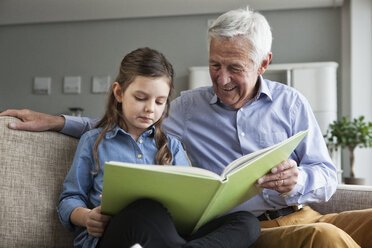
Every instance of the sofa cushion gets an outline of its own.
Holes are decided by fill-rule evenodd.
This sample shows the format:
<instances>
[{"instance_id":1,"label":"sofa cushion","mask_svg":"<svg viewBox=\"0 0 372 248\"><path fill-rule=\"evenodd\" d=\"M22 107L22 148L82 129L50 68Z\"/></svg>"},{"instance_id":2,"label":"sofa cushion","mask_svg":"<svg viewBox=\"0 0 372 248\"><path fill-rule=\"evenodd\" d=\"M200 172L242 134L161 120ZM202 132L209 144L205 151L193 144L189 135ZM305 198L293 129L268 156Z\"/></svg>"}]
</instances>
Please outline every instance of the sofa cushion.
<instances>
[{"instance_id":1,"label":"sofa cushion","mask_svg":"<svg viewBox=\"0 0 372 248\"><path fill-rule=\"evenodd\" d=\"M309 204L312 208L322 214L332 213L336 213L344 211L357 210L363 209L372 208L372 186L353 185L339 184L337 190L328 202L320 203L315 203Z\"/></svg>"},{"instance_id":2,"label":"sofa cushion","mask_svg":"<svg viewBox=\"0 0 372 248\"><path fill-rule=\"evenodd\" d=\"M8 122L20 120L9 117L0 117L0 197L0 233L1 247L71 247L74 236L63 228L58 219L56 208L62 188L62 184L71 164L78 140L55 132L37 132L15 131L7 128Z\"/></svg>"}]
</instances>

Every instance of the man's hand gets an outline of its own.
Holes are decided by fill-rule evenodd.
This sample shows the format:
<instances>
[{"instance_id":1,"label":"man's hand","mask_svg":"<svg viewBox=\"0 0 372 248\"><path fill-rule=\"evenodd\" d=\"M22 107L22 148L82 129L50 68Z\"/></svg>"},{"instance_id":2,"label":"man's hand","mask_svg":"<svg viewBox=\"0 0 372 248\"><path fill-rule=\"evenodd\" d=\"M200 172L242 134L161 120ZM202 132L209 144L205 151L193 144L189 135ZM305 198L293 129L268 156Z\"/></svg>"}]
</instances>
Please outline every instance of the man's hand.
<instances>
[{"instance_id":1,"label":"man's hand","mask_svg":"<svg viewBox=\"0 0 372 248\"><path fill-rule=\"evenodd\" d=\"M101 206L98 206L87 213L86 218L85 225L89 234L90 235L94 237L102 237L104 231L107 224L111 218L111 216L101 214Z\"/></svg>"},{"instance_id":2,"label":"man's hand","mask_svg":"<svg viewBox=\"0 0 372 248\"><path fill-rule=\"evenodd\" d=\"M281 193L289 192L294 188L297 183L298 175L298 171L297 164L294 160L288 159L279 164L271 170L271 172L261 178L257 182L257 186L264 188L275 190Z\"/></svg>"},{"instance_id":3,"label":"man's hand","mask_svg":"<svg viewBox=\"0 0 372 248\"><path fill-rule=\"evenodd\" d=\"M47 131L45 130L59 131L64 127L65 121L64 117L60 116L54 116L25 109L23 110L18 110L10 109L0 113L0 116L11 116L16 117L22 120L24 122L12 122L7 126L11 129L30 131Z\"/></svg>"}]
</instances>

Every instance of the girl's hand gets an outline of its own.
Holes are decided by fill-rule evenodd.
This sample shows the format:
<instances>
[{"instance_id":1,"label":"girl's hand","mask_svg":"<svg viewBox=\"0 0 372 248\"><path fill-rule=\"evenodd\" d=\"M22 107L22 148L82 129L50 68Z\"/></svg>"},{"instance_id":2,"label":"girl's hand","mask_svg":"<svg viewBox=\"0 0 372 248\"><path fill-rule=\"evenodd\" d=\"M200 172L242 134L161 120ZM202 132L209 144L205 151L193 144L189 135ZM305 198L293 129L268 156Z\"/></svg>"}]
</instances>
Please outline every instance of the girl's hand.
<instances>
[{"instance_id":1,"label":"girl's hand","mask_svg":"<svg viewBox=\"0 0 372 248\"><path fill-rule=\"evenodd\" d=\"M101 206L99 206L95 208L86 213L85 224L86 227L89 234L90 235L94 237L102 237L103 234L106 226L108 222L111 218L111 216L101 214Z\"/></svg>"}]
</instances>

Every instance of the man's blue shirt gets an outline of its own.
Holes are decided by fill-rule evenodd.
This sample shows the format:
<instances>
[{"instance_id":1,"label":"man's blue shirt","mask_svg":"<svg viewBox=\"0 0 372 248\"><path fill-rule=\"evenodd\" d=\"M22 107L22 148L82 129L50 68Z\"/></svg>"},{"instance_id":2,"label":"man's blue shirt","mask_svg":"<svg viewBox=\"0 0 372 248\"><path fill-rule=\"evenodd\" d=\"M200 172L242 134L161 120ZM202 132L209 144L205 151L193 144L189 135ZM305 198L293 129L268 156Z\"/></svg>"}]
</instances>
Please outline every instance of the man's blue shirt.
<instances>
[{"instance_id":1,"label":"man's blue shirt","mask_svg":"<svg viewBox=\"0 0 372 248\"><path fill-rule=\"evenodd\" d=\"M75 231L81 228L72 224L69 219L72 211L77 207L94 208L101 204L100 196L102 193L104 163L108 161L117 161L141 164L155 164L154 158L158 150L155 144L154 134L155 128L150 129L141 135L136 142L128 133L116 126L113 130L106 133L98 148L99 168L97 171L97 166L94 160L93 151L94 145L102 129L100 128L86 132L81 138L78 145L71 168L65 179L63 186L63 191L60 197L60 202L57 208L58 215L63 225L70 231ZM168 135L168 146L173 156L172 165L189 165L181 143L175 138ZM98 239L90 236L85 229L74 241L75 247L96 247Z\"/></svg>"}]
</instances>

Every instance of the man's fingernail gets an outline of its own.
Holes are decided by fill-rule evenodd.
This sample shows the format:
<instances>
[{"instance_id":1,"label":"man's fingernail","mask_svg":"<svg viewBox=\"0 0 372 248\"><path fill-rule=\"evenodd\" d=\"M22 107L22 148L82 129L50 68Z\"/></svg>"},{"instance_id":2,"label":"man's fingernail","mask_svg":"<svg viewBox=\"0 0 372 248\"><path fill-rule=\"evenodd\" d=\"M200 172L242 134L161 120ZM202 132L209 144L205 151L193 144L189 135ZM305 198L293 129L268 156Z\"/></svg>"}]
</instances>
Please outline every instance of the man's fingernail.
<instances>
[{"instance_id":1,"label":"man's fingernail","mask_svg":"<svg viewBox=\"0 0 372 248\"><path fill-rule=\"evenodd\" d=\"M258 179L257 183L260 184L264 181L263 180L261 177L260 179Z\"/></svg>"},{"instance_id":2,"label":"man's fingernail","mask_svg":"<svg viewBox=\"0 0 372 248\"><path fill-rule=\"evenodd\" d=\"M276 173L277 172L277 168L275 166L271 171L272 173Z\"/></svg>"},{"instance_id":3,"label":"man's fingernail","mask_svg":"<svg viewBox=\"0 0 372 248\"><path fill-rule=\"evenodd\" d=\"M13 129L16 129L16 124L14 123L9 123L8 127L9 125L9 128Z\"/></svg>"}]
</instances>

